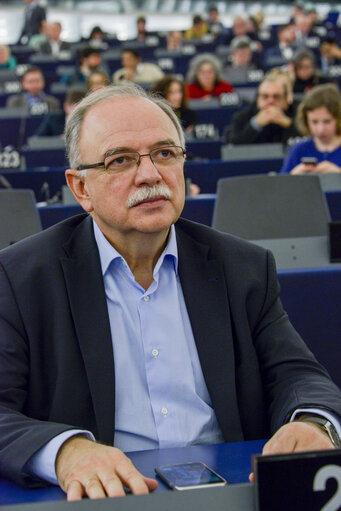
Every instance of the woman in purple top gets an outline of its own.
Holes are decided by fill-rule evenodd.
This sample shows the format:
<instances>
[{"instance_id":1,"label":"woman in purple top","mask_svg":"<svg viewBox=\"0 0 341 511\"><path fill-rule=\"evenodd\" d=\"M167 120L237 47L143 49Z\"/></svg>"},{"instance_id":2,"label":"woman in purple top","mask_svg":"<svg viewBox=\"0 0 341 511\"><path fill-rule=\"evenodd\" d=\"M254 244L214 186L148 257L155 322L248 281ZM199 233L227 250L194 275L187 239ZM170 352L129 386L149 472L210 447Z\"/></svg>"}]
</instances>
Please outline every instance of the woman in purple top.
<instances>
[{"instance_id":1,"label":"woman in purple top","mask_svg":"<svg viewBox=\"0 0 341 511\"><path fill-rule=\"evenodd\" d=\"M337 87L331 84L316 86L303 100L298 108L296 120L297 125L301 133L310 137L294 145L290 151L281 169L281 173L301 174L312 173L341 173L341 97L340 92Z\"/></svg>"}]
</instances>

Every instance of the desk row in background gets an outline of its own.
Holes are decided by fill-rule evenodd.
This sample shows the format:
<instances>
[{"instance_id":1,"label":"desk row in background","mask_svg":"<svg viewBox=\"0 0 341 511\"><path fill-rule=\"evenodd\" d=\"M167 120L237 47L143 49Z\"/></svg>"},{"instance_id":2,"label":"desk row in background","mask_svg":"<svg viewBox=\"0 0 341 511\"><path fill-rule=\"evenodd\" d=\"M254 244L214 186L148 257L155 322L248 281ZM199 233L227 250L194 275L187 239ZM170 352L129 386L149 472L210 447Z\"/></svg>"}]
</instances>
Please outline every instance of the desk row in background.
<instances>
[{"instance_id":1,"label":"desk row in background","mask_svg":"<svg viewBox=\"0 0 341 511\"><path fill-rule=\"evenodd\" d=\"M19 148L26 143L29 137L33 136L47 112L47 108L38 110L36 115L30 115L29 111L25 109L0 108L0 140L2 148L9 145ZM192 100L191 107L197 114L199 124L203 125L214 126L216 133L212 133L208 129L203 134L202 138L211 138L216 135L221 136L224 130L231 122L233 116L242 106L242 101L239 96L233 95L226 95L226 99L222 99L222 103L216 100L205 101L199 100ZM65 95L65 85L61 84L57 84L57 90L63 91L54 95L63 102ZM0 105L3 107L9 94L0 94ZM253 96L255 90L246 88L242 94ZM230 104L225 102L230 100Z\"/></svg>"}]
</instances>

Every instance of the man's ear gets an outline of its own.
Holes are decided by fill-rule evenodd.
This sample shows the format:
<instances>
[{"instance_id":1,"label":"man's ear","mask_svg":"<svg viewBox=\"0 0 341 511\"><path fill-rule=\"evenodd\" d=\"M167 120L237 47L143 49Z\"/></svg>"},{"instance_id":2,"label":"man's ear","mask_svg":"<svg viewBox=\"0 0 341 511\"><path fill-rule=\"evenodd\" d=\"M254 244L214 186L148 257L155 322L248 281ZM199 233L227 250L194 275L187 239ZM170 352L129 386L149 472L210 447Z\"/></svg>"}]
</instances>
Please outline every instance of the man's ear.
<instances>
[{"instance_id":1,"label":"man's ear","mask_svg":"<svg viewBox=\"0 0 341 511\"><path fill-rule=\"evenodd\" d=\"M93 210L92 203L91 199L88 193L86 184L85 177L81 175L79 171L72 169L67 169L65 172L65 176L67 184L76 199L86 212L90 212Z\"/></svg>"}]
</instances>

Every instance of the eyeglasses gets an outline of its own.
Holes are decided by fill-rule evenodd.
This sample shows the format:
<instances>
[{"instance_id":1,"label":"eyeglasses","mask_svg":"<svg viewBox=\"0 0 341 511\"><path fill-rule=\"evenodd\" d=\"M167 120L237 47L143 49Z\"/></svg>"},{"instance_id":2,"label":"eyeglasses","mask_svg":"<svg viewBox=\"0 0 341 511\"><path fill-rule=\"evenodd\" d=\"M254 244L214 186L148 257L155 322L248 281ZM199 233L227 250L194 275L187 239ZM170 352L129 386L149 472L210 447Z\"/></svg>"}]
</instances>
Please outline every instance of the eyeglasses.
<instances>
[{"instance_id":1,"label":"eyeglasses","mask_svg":"<svg viewBox=\"0 0 341 511\"><path fill-rule=\"evenodd\" d=\"M276 101L280 101L280 100L284 99L285 96L282 94L273 94L259 93L258 96L259 99L268 100L268 99L272 99Z\"/></svg>"},{"instance_id":2,"label":"eyeglasses","mask_svg":"<svg viewBox=\"0 0 341 511\"><path fill-rule=\"evenodd\" d=\"M184 160L186 154L186 150L180 146L174 146L155 147L150 153L142 154L135 152L117 150L117 149L110 150L106 153L103 161L97 163L80 165L76 170L83 170L93 168L102 167L109 172L126 172L132 170L136 170L139 166L142 157L148 156L155 167L159 169L167 168Z\"/></svg>"}]
</instances>

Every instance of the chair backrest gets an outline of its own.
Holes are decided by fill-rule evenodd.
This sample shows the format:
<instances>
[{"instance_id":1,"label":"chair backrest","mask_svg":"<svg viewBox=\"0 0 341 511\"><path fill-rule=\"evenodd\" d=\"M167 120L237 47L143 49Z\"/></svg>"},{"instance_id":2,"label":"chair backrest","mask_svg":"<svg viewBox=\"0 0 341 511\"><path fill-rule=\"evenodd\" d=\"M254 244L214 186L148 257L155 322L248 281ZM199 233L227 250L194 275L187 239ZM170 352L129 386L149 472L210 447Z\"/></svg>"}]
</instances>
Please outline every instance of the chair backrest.
<instances>
[{"instance_id":1,"label":"chair backrest","mask_svg":"<svg viewBox=\"0 0 341 511\"><path fill-rule=\"evenodd\" d=\"M78 201L76 199L70 189L67 185L63 185L61 189L62 195L62 203L65 205L79 205Z\"/></svg>"},{"instance_id":2,"label":"chair backrest","mask_svg":"<svg viewBox=\"0 0 341 511\"><path fill-rule=\"evenodd\" d=\"M14 189L4 190L0 190L0 249L8 246L32 234L39 232L42 228L39 214L36 205L35 197L32 190Z\"/></svg>"},{"instance_id":3,"label":"chair backrest","mask_svg":"<svg viewBox=\"0 0 341 511\"><path fill-rule=\"evenodd\" d=\"M319 173L318 176L319 177L322 189L324 192L331 191L340 191L341 189L341 174L337 173Z\"/></svg>"},{"instance_id":4,"label":"chair backrest","mask_svg":"<svg viewBox=\"0 0 341 511\"><path fill-rule=\"evenodd\" d=\"M263 144L249 144L235 145L229 144L221 146L221 159L224 161L236 161L245 160L266 159L283 158L284 154L284 148L283 144L277 143L265 143Z\"/></svg>"},{"instance_id":5,"label":"chair backrest","mask_svg":"<svg viewBox=\"0 0 341 511\"><path fill-rule=\"evenodd\" d=\"M264 175L225 178L218 181L217 196L213 217L213 227L221 231L230 233L251 240L322 236L328 235L329 212L318 176Z\"/></svg>"}]
</instances>

